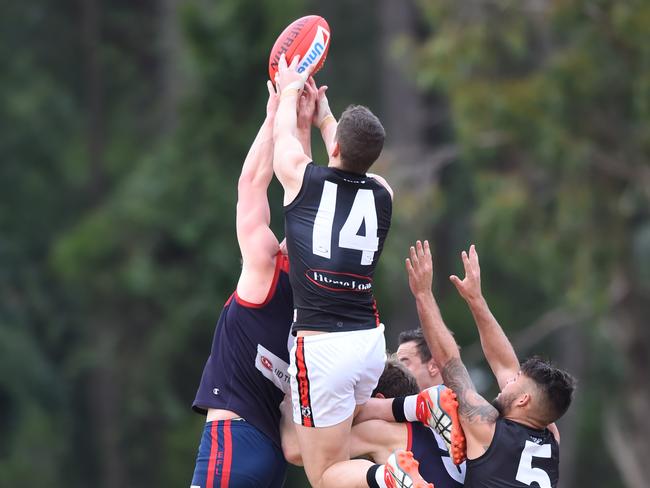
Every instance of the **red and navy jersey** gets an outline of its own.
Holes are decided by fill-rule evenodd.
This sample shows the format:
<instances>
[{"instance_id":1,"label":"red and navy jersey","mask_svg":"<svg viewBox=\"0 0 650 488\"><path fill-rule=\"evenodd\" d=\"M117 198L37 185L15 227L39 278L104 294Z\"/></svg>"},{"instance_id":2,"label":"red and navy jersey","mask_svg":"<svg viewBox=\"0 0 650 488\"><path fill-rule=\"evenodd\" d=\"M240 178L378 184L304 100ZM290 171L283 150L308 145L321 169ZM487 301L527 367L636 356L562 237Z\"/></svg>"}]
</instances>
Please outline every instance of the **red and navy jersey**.
<instances>
[{"instance_id":1,"label":"red and navy jersey","mask_svg":"<svg viewBox=\"0 0 650 488\"><path fill-rule=\"evenodd\" d=\"M285 394L280 388L289 388L289 377L286 372L290 360L287 345L292 319L293 307L292 292L288 275L288 258L278 253L275 273L270 291L263 304L252 304L240 299L235 291L226 303L219 318L212 343L211 353L206 363L193 406L194 411L205 413L208 408L232 410L274 441L277 445L281 446L279 427L280 417L279 406Z\"/></svg>"},{"instance_id":2,"label":"red and navy jersey","mask_svg":"<svg viewBox=\"0 0 650 488\"><path fill-rule=\"evenodd\" d=\"M467 474L464 486L471 488L527 488L533 486L541 488L556 488L559 477L559 446L554 436L548 429L540 430L533 429L508 419L499 418L496 423L494 437L487 451L478 458L467 461Z\"/></svg>"},{"instance_id":3,"label":"red and navy jersey","mask_svg":"<svg viewBox=\"0 0 650 488\"><path fill-rule=\"evenodd\" d=\"M373 274L391 223L392 201L388 190L375 179L334 168L317 166L310 162L306 168L301 189L295 200L285 207L285 233L291 268L290 274L296 311L293 330L315 330L331 332L361 330L376 327L379 323L379 316L373 295Z\"/></svg>"},{"instance_id":4,"label":"red and navy jersey","mask_svg":"<svg viewBox=\"0 0 650 488\"><path fill-rule=\"evenodd\" d=\"M413 453L414 457L419 463L419 471L422 477L437 488L462 488L465 477L465 462L457 467L451 459L442 439L437 437L433 430L419 422L407 422L408 436L407 449Z\"/></svg>"}]
</instances>

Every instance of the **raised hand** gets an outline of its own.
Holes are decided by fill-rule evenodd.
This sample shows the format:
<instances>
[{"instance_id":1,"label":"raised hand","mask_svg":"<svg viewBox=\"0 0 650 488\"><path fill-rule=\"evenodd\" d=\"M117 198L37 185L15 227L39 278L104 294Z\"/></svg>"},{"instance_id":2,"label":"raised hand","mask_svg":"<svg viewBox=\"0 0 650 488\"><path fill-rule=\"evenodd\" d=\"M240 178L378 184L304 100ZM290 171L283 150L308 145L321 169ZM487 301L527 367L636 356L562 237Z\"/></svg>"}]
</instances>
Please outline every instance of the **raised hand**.
<instances>
[{"instance_id":1,"label":"raised hand","mask_svg":"<svg viewBox=\"0 0 650 488\"><path fill-rule=\"evenodd\" d=\"M432 282L433 278L433 269L432 258L430 250L429 242L425 239L424 244L418 240L415 246L410 246L410 257L406 259L406 268L408 275L409 285L412 293L416 298L421 295L431 293Z\"/></svg>"},{"instance_id":2,"label":"raised hand","mask_svg":"<svg viewBox=\"0 0 650 488\"><path fill-rule=\"evenodd\" d=\"M294 89L300 92L303 88L307 79L311 73L307 70L306 70L299 74L296 69L300 61L300 56L295 56L288 66L284 52L280 57L278 65L278 70L275 79L279 92L281 93L288 89Z\"/></svg>"},{"instance_id":3,"label":"raised hand","mask_svg":"<svg viewBox=\"0 0 650 488\"><path fill-rule=\"evenodd\" d=\"M326 93L328 86L325 85L318 88L317 94L316 111L313 121L314 125L319 128L323 126L325 121L329 118L333 121L335 121L331 111ZM316 86L314 82L314 87ZM313 78L310 79L313 81Z\"/></svg>"},{"instance_id":4,"label":"raised hand","mask_svg":"<svg viewBox=\"0 0 650 488\"><path fill-rule=\"evenodd\" d=\"M461 256L465 272L465 278L461 281L457 275L450 275L450 280L455 286L459 293L468 303L482 297L480 277L480 271L479 258L474 245L472 244L469 250L469 256L466 251L462 251Z\"/></svg>"},{"instance_id":5,"label":"raised hand","mask_svg":"<svg viewBox=\"0 0 650 488\"><path fill-rule=\"evenodd\" d=\"M316 116L316 103L319 92L315 84L314 80L310 77L306 83L298 102L297 123L297 127L300 129L310 130L311 128L312 121Z\"/></svg>"}]
</instances>

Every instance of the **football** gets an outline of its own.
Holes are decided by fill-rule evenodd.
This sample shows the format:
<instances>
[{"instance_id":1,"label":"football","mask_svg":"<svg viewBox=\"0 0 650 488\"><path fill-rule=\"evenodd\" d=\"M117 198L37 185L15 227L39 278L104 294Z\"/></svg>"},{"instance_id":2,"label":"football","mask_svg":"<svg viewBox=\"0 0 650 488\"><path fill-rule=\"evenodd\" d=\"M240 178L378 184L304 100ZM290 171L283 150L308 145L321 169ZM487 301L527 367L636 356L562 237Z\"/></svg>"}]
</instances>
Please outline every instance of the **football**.
<instances>
[{"instance_id":1,"label":"football","mask_svg":"<svg viewBox=\"0 0 650 488\"><path fill-rule=\"evenodd\" d=\"M325 19L317 15L309 15L296 20L286 27L277 39L271 51L269 59L269 78L274 81L281 55L285 53L288 64L297 55L301 56L297 71L301 73L313 66L312 76L322 67L327 55L331 38L329 25Z\"/></svg>"}]
</instances>

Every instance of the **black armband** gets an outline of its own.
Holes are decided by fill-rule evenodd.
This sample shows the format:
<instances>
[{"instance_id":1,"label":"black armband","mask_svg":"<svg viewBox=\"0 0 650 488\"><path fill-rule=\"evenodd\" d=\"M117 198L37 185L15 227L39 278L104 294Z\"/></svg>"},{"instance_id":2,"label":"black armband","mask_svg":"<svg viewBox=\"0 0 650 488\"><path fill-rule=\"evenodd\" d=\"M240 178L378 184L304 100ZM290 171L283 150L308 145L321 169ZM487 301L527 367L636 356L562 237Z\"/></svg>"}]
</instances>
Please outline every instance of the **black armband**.
<instances>
[{"instance_id":1,"label":"black armband","mask_svg":"<svg viewBox=\"0 0 650 488\"><path fill-rule=\"evenodd\" d=\"M401 396L393 399L392 406L392 411L394 418L396 422L408 422L405 416L404 409L405 396Z\"/></svg>"}]
</instances>

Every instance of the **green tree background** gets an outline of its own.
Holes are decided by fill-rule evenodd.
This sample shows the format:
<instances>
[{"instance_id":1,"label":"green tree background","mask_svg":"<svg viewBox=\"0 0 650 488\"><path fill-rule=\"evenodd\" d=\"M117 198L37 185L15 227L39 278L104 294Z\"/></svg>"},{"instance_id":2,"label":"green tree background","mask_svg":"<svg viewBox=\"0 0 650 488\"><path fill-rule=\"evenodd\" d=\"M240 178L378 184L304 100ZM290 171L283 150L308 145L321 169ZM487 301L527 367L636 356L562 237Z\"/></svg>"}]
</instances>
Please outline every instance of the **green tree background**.
<instances>
[{"instance_id":1,"label":"green tree background","mask_svg":"<svg viewBox=\"0 0 650 488\"><path fill-rule=\"evenodd\" d=\"M288 21L313 12L328 18L334 40L318 83L328 84L331 103L337 114L349 103L365 103L382 117L388 132L387 147L377 167L396 189L394 224L377 275L378 298L391 350L399 331L418 325L402 267L408 244L421 237L433 241L441 307L480 388L489 396L495 387L483 362L471 317L446 277L460 271L459 251L476 242L481 257L485 294L521 356L539 353L574 372L581 382L575 404L562 423L562 486L646 487L650 472L645 456L650 450L649 330L650 298L650 3L640 0L449 0L332 2L227 0L58 1L2 2L0 21L0 298L0 486L36 485L109 488L189 485L203 420L189 410L221 306L235 285L240 265L234 230L235 191L240 165L264 115L266 65L270 46ZM282 232L281 194L276 183L270 192L275 230ZM300 468L291 469L286 486L307 486ZM314 139L316 160L325 163L326 153Z\"/></svg>"}]
</instances>

